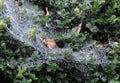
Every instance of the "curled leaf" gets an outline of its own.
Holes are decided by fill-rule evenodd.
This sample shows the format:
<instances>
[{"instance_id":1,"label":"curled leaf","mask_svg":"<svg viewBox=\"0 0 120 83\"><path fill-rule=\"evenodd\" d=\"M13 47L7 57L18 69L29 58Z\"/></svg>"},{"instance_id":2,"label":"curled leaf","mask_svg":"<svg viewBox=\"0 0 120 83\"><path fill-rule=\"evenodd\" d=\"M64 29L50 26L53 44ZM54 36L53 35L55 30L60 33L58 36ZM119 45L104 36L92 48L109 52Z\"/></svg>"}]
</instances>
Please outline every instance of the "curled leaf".
<instances>
[{"instance_id":1,"label":"curled leaf","mask_svg":"<svg viewBox=\"0 0 120 83\"><path fill-rule=\"evenodd\" d=\"M53 39L45 41L44 39L40 38L40 39L42 42L43 43L46 45L47 45L47 47L51 49L55 48L56 44L55 40L51 40Z\"/></svg>"},{"instance_id":2,"label":"curled leaf","mask_svg":"<svg viewBox=\"0 0 120 83\"><path fill-rule=\"evenodd\" d=\"M82 28L82 21L77 27L77 34L79 34Z\"/></svg>"},{"instance_id":3,"label":"curled leaf","mask_svg":"<svg viewBox=\"0 0 120 83\"><path fill-rule=\"evenodd\" d=\"M55 48L56 44L57 43L53 40L49 40L45 43L47 44L48 48L53 49L51 48Z\"/></svg>"},{"instance_id":4,"label":"curled leaf","mask_svg":"<svg viewBox=\"0 0 120 83\"><path fill-rule=\"evenodd\" d=\"M50 15L48 9L48 7L46 7L46 16L49 16Z\"/></svg>"}]
</instances>

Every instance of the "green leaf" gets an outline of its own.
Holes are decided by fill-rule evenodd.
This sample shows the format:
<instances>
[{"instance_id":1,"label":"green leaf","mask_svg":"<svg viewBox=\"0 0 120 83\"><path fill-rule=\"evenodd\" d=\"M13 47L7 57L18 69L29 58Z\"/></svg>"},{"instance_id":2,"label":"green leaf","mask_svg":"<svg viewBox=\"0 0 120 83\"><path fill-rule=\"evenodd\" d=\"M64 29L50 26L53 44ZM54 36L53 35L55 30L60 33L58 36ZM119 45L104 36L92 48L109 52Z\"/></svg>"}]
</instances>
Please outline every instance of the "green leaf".
<instances>
[{"instance_id":1,"label":"green leaf","mask_svg":"<svg viewBox=\"0 0 120 83\"><path fill-rule=\"evenodd\" d=\"M113 77L114 80L118 80L120 76L117 74Z\"/></svg>"},{"instance_id":2,"label":"green leaf","mask_svg":"<svg viewBox=\"0 0 120 83\"><path fill-rule=\"evenodd\" d=\"M4 30L4 24L1 20L0 23L0 30Z\"/></svg>"},{"instance_id":3,"label":"green leaf","mask_svg":"<svg viewBox=\"0 0 120 83\"><path fill-rule=\"evenodd\" d=\"M40 19L40 23L44 25L45 24L47 23L48 18L46 17L41 17Z\"/></svg>"},{"instance_id":4,"label":"green leaf","mask_svg":"<svg viewBox=\"0 0 120 83\"><path fill-rule=\"evenodd\" d=\"M118 81L112 80L111 80L110 79L109 83L120 83L119 79Z\"/></svg>"},{"instance_id":5,"label":"green leaf","mask_svg":"<svg viewBox=\"0 0 120 83\"><path fill-rule=\"evenodd\" d=\"M30 31L29 34L29 39L34 40L36 39L36 35L37 27L35 26L33 26Z\"/></svg>"},{"instance_id":6,"label":"green leaf","mask_svg":"<svg viewBox=\"0 0 120 83\"><path fill-rule=\"evenodd\" d=\"M0 0L0 11L5 8L5 5L4 0Z\"/></svg>"},{"instance_id":7,"label":"green leaf","mask_svg":"<svg viewBox=\"0 0 120 83\"><path fill-rule=\"evenodd\" d=\"M27 12L26 9L27 8L23 8L20 13L21 15L22 18L26 13Z\"/></svg>"},{"instance_id":8,"label":"green leaf","mask_svg":"<svg viewBox=\"0 0 120 83\"><path fill-rule=\"evenodd\" d=\"M68 75L65 73L58 73L57 76L58 78L62 79L66 77Z\"/></svg>"},{"instance_id":9,"label":"green leaf","mask_svg":"<svg viewBox=\"0 0 120 83\"><path fill-rule=\"evenodd\" d=\"M4 67L1 63L0 65L0 70L3 70L4 68Z\"/></svg>"},{"instance_id":10,"label":"green leaf","mask_svg":"<svg viewBox=\"0 0 120 83\"><path fill-rule=\"evenodd\" d=\"M32 83L32 79L28 79L30 80L27 80L27 83Z\"/></svg>"},{"instance_id":11,"label":"green leaf","mask_svg":"<svg viewBox=\"0 0 120 83\"><path fill-rule=\"evenodd\" d=\"M50 82L51 82L52 78L53 77L47 76L46 77L47 81Z\"/></svg>"},{"instance_id":12,"label":"green leaf","mask_svg":"<svg viewBox=\"0 0 120 83\"><path fill-rule=\"evenodd\" d=\"M29 75L31 79L36 80L39 78L36 78L35 74L30 73Z\"/></svg>"},{"instance_id":13,"label":"green leaf","mask_svg":"<svg viewBox=\"0 0 120 83\"><path fill-rule=\"evenodd\" d=\"M26 72L27 68L23 68L21 69L20 69L16 77L17 78L21 79L25 76L22 75Z\"/></svg>"}]
</instances>

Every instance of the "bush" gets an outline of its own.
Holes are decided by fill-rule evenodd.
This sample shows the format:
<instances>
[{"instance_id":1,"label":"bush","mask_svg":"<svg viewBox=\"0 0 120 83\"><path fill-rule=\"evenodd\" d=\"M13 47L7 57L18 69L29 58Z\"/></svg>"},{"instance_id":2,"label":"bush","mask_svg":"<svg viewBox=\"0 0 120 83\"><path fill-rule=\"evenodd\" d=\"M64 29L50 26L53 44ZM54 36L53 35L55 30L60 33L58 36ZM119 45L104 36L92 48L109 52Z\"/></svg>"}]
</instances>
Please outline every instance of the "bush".
<instances>
[{"instance_id":1,"label":"bush","mask_svg":"<svg viewBox=\"0 0 120 83\"><path fill-rule=\"evenodd\" d=\"M88 75L84 76L84 72L79 71L75 68L71 68L71 69L67 68L61 64L51 63L47 63L37 67L27 68L22 68L21 69L20 64L29 60L37 58L40 54L40 53L36 51L31 47L27 45L26 44L13 39L7 31L6 32L5 25L9 23L10 19L8 18L2 18L0 17L0 66L0 82L3 83L56 83L82 83L80 82L87 83L119 83L120 77L119 78L120 72L120 66L119 62L120 58L119 53L120 55L119 49L120 51L120 28L119 30L120 22L120 1L118 0L91 0L89 3L89 0L83 0L86 1L85 3L80 0L43 0L29 0L35 5L39 5L39 8L41 8L41 11L45 11L45 7L49 7L50 16L46 17L44 13L40 18L43 18L39 21L44 27L46 23L51 23L55 25L56 25L56 31L61 31L60 37L56 38L57 39L67 43L69 48L69 46L73 48L73 51L80 48L82 44L81 45L77 42L84 42L88 37L89 36L98 41L102 43L104 43L108 44L110 38L114 41L111 45L110 47L110 51L108 52L108 56L111 61L111 63L106 65L107 64L99 65L95 68L91 65L87 64L91 71L89 71ZM82 21L82 29L78 35L77 36L76 31L75 27L77 27ZM30 33L30 37L34 38L36 30L35 26L35 30L31 30ZM32 19L36 21L36 17ZM89 75L90 72L90 77Z\"/></svg>"}]
</instances>

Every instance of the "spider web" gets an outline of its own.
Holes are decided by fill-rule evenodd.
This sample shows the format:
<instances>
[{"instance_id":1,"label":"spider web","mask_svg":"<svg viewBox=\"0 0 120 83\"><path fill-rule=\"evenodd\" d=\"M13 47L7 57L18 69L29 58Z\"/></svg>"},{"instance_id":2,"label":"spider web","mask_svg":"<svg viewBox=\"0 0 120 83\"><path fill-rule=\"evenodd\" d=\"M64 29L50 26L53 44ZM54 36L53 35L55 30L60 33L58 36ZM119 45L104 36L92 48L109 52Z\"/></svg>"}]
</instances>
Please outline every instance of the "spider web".
<instances>
[{"instance_id":1,"label":"spider web","mask_svg":"<svg viewBox=\"0 0 120 83\"><path fill-rule=\"evenodd\" d=\"M85 65L88 64L98 65L103 64L109 63L108 58L106 54L108 50L109 49L103 49L99 46L94 46L92 43L95 41L91 39L85 41L83 46L79 51L73 52L71 47L67 48L61 48L57 47L53 49L50 49L45 46L40 40L41 36L42 36L42 32L45 32L47 36L47 38L55 38L55 35L58 34L54 32L54 34L53 35L54 27L53 29L50 23L49 23L45 26L47 26L47 29L40 24L39 23L35 23L32 19L33 17L41 13L37 11L39 10L38 9L33 7L32 6L30 2L26 0L23 0L23 5L19 7L16 7L15 2L14 0L5 0L6 8L4 12L5 16L9 17L10 19L11 26L6 27L6 28L10 33L12 37L22 42L24 42L28 44L41 53L42 57L41 55L37 60L33 61L29 61L28 63L21 64L22 67L26 67L28 68L36 66L39 66L45 63L52 62L65 64L64 65L67 63L66 67L67 65L68 67L68 63L72 66L70 67L74 67L83 72L85 71L89 71L89 69L87 69ZM36 39L35 41L31 41L28 36L30 31L33 25L37 27L37 31L35 37L36 35ZM21 10L22 12L24 8L26 10L26 14L25 12L24 16L21 16ZM71 56L67 56L68 51L69 53L70 51L72 55ZM68 62L69 61L71 62Z\"/></svg>"}]
</instances>

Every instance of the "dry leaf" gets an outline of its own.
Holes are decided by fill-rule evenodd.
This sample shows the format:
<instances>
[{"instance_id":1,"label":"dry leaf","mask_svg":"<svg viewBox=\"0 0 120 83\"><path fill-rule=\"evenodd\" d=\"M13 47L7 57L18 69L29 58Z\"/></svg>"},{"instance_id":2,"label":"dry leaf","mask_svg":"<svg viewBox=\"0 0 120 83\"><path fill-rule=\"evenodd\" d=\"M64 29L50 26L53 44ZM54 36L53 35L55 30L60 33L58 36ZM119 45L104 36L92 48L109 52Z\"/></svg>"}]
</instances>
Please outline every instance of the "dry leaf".
<instances>
[{"instance_id":1,"label":"dry leaf","mask_svg":"<svg viewBox=\"0 0 120 83\"><path fill-rule=\"evenodd\" d=\"M47 45L47 47L51 49L55 48L56 44L57 43L53 40L49 40L45 41L44 39L40 38L40 39L42 42L43 43L46 45Z\"/></svg>"},{"instance_id":2,"label":"dry leaf","mask_svg":"<svg viewBox=\"0 0 120 83\"><path fill-rule=\"evenodd\" d=\"M80 23L77 28L77 34L79 34L82 28L82 23Z\"/></svg>"},{"instance_id":3,"label":"dry leaf","mask_svg":"<svg viewBox=\"0 0 120 83\"><path fill-rule=\"evenodd\" d=\"M49 46L47 47L51 49L55 48L56 44L57 43L53 40L48 40L46 43L46 45Z\"/></svg>"},{"instance_id":4,"label":"dry leaf","mask_svg":"<svg viewBox=\"0 0 120 83\"><path fill-rule=\"evenodd\" d=\"M46 16L49 16L50 15L48 9L48 7L46 7Z\"/></svg>"}]
</instances>

